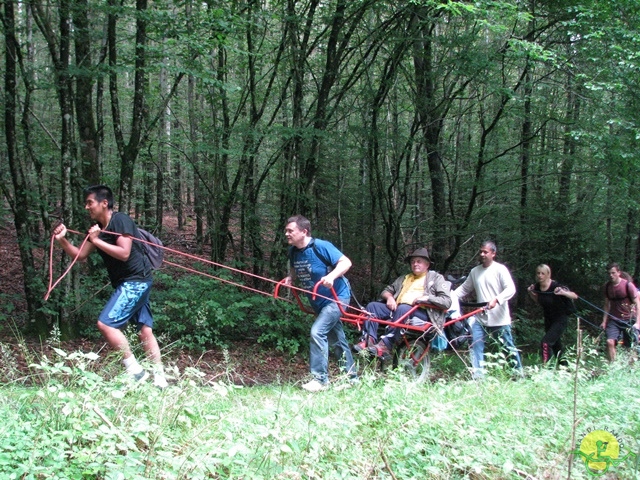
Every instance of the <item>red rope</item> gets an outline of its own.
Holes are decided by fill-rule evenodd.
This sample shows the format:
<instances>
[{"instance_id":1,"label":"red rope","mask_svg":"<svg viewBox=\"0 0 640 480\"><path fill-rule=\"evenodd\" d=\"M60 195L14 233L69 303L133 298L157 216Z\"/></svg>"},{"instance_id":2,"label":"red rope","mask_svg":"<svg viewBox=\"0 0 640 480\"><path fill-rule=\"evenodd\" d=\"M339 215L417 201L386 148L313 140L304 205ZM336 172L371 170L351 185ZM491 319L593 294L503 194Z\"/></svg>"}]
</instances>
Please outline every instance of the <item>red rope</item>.
<instances>
[{"instance_id":1,"label":"red rope","mask_svg":"<svg viewBox=\"0 0 640 480\"><path fill-rule=\"evenodd\" d=\"M278 296L279 287L283 285L292 290L297 301L302 310L308 313L314 313L303 307L296 292L301 292L312 296L335 302L341 304L336 299L317 294L317 285L313 292L291 285L285 285L278 281L222 264L203 258L164 246L158 245L148 241L120 233L101 230L101 232L118 236L125 236L129 237L133 240L153 246L155 248L160 248L168 252L220 268L275 284L275 291L273 295L276 299L282 299L291 302L291 301ZM264 295L272 296L272 294L238 283L208 274L199 271L179 264L163 260L167 264L181 268L191 272L197 274L214 279L257 293ZM77 260L79 253L67 269L52 286L53 268L53 249L54 237L52 235L50 249L49 282L49 289L45 297L45 301L48 299L51 292L59 283L70 270ZM66 232L82 235L82 233L68 228ZM86 235L79 252L90 236Z\"/></svg>"},{"instance_id":2,"label":"red rope","mask_svg":"<svg viewBox=\"0 0 640 480\"><path fill-rule=\"evenodd\" d=\"M183 265L165 260L163 262L175 267L181 268L187 271L230 284L253 292L271 297L272 294L238 283L219 277L199 271ZM294 303L287 299L282 299L292 303Z\"/></svg>"},{"instance_id":3,"label":"red rope","mask_svg":"<svg viewBox=\"0 0 640 480\"><path fill-rule=\"evenodd\" d=\"M303 304L297 292L305 293L315 299L319 297L336 303L341 311L342 320L357 325L359 329L365 320L371 320L383 325L405 328L409 330L425 331L432 326L430 322L422 326L414 326L403 323L417 308L422 307L442 309L433 305L416 305L400 318L394 322L386 321L374 317L368 312L340 302L333 287L330 288L333 298L318 294L317 291L320 286L319 282L315 285L312 292L292 285L286 285L281 281L277 281L235 268L167 247L158 245L139 238L129 237L133 240L151 245L156 248L161 248L168 252L244 275L275 284L274 293L269 293L229 280L199 271L174 262L163 260L166 264L197 274L239 287L262 295L272 296L276 299L280 299L294 303L279 296L280 287L285 286L291 290L300 309L307 313L314 313ZM70 270L77 260L84 245L90 236L86 235L84 240L72 262L56 282L52 286L53 266L53 252L54 236L51 237L49 268L49 288L45 296L45 302L53 290ZM444 325L446 326L462 320L483 310L479 309L448 322ZM101 230L101 232L114 235L129 236L118 233ZM70 233L83 234L77 231L66 229ZM348 309L358 313L347 312Z\"/></svg>"},{"instance_id":4,"label":"red rope","mask_svg":"<svg viewBox=\"0 0 640 480\"><path fill-rule=\"evenodd\" d=\"M53 255L54 241L55 237L53 235L51 236L49 257L49 284L48 289L44 297L44 301L47 301L50 295L53 290L68 273L76 262L80 254L82 249L87 241L88 241L89 235L87 234L78 250L78 252L70 264L67 268L57 280L53 284ZM79 232L73 231L73 233L81 233Z\"/></svg>"},{"instance_id":5,"label":"red rope","mask_svg":"<svg viewBox=\"0 0 640 480\"><path fill-rule=\"evenodd\" d=\"M365 310L361 310L339 301L334 288L330 288L333 299L316 293L321 285L319 281L314 287L312 292L292 285L285 285L282 280L277 282L271 279L186 253L167 247L158 245L140 238L130 237L134 240L150 245L156 248L161 248L165 251L220 268L275 284L273 297L293 303L292 301L279 296L280 287L284 286L290 289L299 308L303 311L310 314L314 313L301 301L298 291L307 294L314 300L319 297L336 303L340 309L342 321L353 324L361 331L363 322L368 320L391 327L398 327L412 331L425 332L433 326L429 321L421 326L404 323L417 308L424 307L442 309L433 305L416 305L400 318L394 322L378 319ZM49 257L49 288L44 298L46 302L53 290L68 273L78 259L83 247L90 237L87 233L75 257L71 263L59 278L53 283L53 262L54 236L51 237ZM271 294L255 288L210 274L173 262L162 260L167 264L190 272L233 285L237 287L263 295L273 296ZM480 308L444 323L444 327L463 320L484 310L484 308ZM67 229L68 232L82 235L82 233ZM124 235L120 233L100 231L115 235ZM420 359L429 352L426 348ZM358 313L347 312L348 308Z\"/></svg>"}]
</instances>

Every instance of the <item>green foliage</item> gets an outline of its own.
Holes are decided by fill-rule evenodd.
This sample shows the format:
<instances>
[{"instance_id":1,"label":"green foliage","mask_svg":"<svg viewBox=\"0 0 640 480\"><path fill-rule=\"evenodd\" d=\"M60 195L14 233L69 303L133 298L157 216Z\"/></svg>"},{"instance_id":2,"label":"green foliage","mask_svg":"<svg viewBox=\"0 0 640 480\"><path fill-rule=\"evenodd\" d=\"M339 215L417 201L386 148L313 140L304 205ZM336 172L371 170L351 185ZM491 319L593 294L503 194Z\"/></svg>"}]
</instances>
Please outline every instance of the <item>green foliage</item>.
<instances>
[{"instance_id":1,"label":"green foliage","mask_svg":"<svg viewBox=\"0 0 640 480\"><path fill-rule=\"evenodd\" d=\"M0 474L1 478L186 479L225 478L270 479L379 479L390 478L475 479L567 478L570 457L590 429L605 429L615 434L624 453L637 450L640 415L632 405L640 384L638 365L627 352L621 352L619 361L609 367L602 362L602 354L586 346L580 362L571 361L569 369L527 368L527 379L516 382L491 375L481 382L447 378L428 384L418 384L393 371L383 377L366 370L357 386L345 389L343 379L337 379L326 393L308 394L295 385L240 388L225 381L203 384L202 373L192 368L182 372L168 389L161 391L149 384L131 384L123 377L107 382L94 370L98 356L56 350L56 359L43 359L33 365L41 379L37 387L22 387L14 383L0 386L3 401L0 406L3 425L0 440ZM628 462L610 472L618 478L636 478L633 464ZM576 457L570 477L576 479L592 478Z\"/></svg>"},{"instance_id":2,"label":"green foliage","mask_svg":"<svg viewBox=\"0 0 640 480\"><path fill-rule=\"evenodd\" d=\"M274 279L282 273L283 261L277 261L283 219L298 210L312 218L314 231L332 240L353 260L353 287L369 299L404 266L397 262L412 246L429 245L442 273L467 273L479 238L493 237L517 276L526 277L543 260L580 293L601 281L600 266L614 258L635 274L640 273L638 249L638 132L639 10L636 1L580 2L573 0L532 2L415 0L410 2L322 2L308 11L301 2L229 4L155 2L152 8L89 2L75 5L69 39L52 19L67 17L60 5L35 3L31 14L44 14L29 35L20 27L13 39L27 61L14 81L30 122L15 118L19 130L13 151L20 168L0 164L4 199L0 211L25 224L23 257L57 213L75 210L74 227L78 228L81 208L80 187L95 165L82 152L97 140L100 181L114 186L134 184L128 204L145 207L144 216L194 205L215 257L224 261L232 243L237 261ZM233 331L295 351L303 340L297 336L299 315L285 306L283 320L266 301L209 290L199 306L190 293L170 299L165 311L161 302L160 322L171 335L199 348L226 341ZM40 255L23 272L36 286L27 301L47 322L80 323L81 334L97 335L93 324L100 299L77 292L65 300L73 316L61 319L55 300L40 309ZM72 104L80 79L90 79L96 96L95 139L83 139L90 129L76 112L61 113L58 90L66 79ZM118 107L124 125L132 123L133 78L144 72L145 132L140 136L109 123L116 117L100 113ZM108 14L118 15L113 40L115 65L99 59ZM85 37L90 55L71 50L66 72L59 71L54 52L61 45L82 46ZM114 106L99 93L111 73ZM135 29L145 21L145 47L136 49ZM121 158L116 132L123 132L131 158ZM84 13L90 18L86 37L76 23ZM0 321L15 299L1 297ZM11 204L26 190L25 205ZM80 131L62 130L67 121Z\"/></svg>"},{"instance_id":3,"label":"green foliage","mask_svg":"<svg viewBox=\"0 0 640 480\"><path fill-rule=\"evenodd\" d=\"M13 314L15 307L15 302L19 299L18 295L13 295L2 293L0 293L0 323L4 324L9 317L9 315Z\"/></svg>"},{"instance_id":4,"label":"green foliage","mask_svg":"<svg viewBox=\"0 0 640 480\"><path fill-rule=\"evenodd\" d=\"M297 307L284 301L249 293L245 290L222 282L201 276L187 276L174 280L167 275L157 274L154 292L154 317L157 331L166 336L178 346L187 349L204 350L213 346L226 346L231 342L240 340L257 341L269 347L294 354L308 341L308 328L303 318L307 316L302 314ZM221 277L228 276L225 272L208 272Z\"/></svg>"},{"instance_id":5,"label":"green foliage","mask_svg":"<svg viewBox=\"0 0 640 480\"><path fill-rule=\"evenodd\" d=\"M310 316L299 309L298 306L290 303L280 302L275 306L272 300L268 300L268 305L272 309L266 309L254 318L257 327L261 333L257 341L267 346L274 346L277 350L289 353L294 354L300 351L301 347L307 347L309 342Z\"/></svg>"}]
</instances>

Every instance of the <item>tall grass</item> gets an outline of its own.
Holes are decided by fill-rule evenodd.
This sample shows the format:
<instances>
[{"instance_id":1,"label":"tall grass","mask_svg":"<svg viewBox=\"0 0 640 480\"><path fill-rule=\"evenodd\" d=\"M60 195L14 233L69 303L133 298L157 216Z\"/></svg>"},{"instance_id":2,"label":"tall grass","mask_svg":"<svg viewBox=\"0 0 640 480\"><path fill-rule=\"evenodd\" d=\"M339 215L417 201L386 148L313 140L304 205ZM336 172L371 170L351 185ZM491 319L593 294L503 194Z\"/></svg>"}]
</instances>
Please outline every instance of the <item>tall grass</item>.
<instances>
[{"instance_id":1,"label":"tall grass","mask_svg":"<svg viewBox=\"0 0 640 480\"><path fill-rule=\"evenodd\" d=\"M149 384L133 385L123 377L110 377L92 367L98 356L58 351L55 359L41 358L32 368L38 381L30 387L16 381L0 387L0 478L31 479L196 479L219 478L264 479L478 479L567 478L573 428L574 378L578 381L576 432L579 440L592 429L605 429L615 434L625 450L638 453L640 434L640 373L631 356L623 353L612 367L593 354L580 362L577 374L573 368L557 370L527 366L527 379L512 382L507 376L491 375L479 383L458 375L423 384L414 383L398 372L390 371L383 376L366 368L359 385L349 388L339 378L328 391L310 395L295 385L284 384L243 389L226 381L206 383L202 374L193 368L180 373L169 388L161 391ZM606 478L639 478L632 463L615 466ZM593 478L577 458L572 471L572 478Z\"/></svg>"}]
</instances>

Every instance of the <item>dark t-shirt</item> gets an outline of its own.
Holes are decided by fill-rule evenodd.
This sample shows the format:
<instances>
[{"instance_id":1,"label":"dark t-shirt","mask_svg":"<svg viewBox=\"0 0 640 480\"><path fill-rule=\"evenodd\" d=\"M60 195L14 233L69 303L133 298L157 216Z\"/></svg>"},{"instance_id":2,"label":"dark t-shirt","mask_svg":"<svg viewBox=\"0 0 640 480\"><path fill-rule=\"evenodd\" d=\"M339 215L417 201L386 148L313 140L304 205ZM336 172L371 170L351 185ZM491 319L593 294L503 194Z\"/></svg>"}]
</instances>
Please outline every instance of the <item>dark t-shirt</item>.
<instances>
[{"instance_id":1,"label":"dark t-shirt","mask_svg":"<svg viewBox=\"0 0 640 480\"><path fill-rule=\"evenodd\" d=\"M565 287L552 279L549 289L545 291L540 290L540 284L536 283L534 287L534 292L538 294L537 298L539 303L542 308L545 319L549 321L553 321L565 318L574 312L575 308L572 301L568 297L561 295L557 295L553 293L556 288L561 287Z\"/></svg>"},{"instance_id":2,"label":"dark t-shirt","mask_svg":"<svg viewBox=\"0 0 640 480\"><path fill-rule=\"evenodd\" d=\"M151 268L141 243L133 240L130 256L127 261L121 261L111 256L99 249L96 249L102 258L108 273L111 283L114 288L127 281L143 281L152 282L152 276ZM113 212L109 225L102 230L116 233L127 234L133 237L139 238L138 230L134 222L128 215L118 212ZM107 243L114 245L117 243L118 235L112 235L101 231L99 238Z\"/></svg>"}]
</instances>

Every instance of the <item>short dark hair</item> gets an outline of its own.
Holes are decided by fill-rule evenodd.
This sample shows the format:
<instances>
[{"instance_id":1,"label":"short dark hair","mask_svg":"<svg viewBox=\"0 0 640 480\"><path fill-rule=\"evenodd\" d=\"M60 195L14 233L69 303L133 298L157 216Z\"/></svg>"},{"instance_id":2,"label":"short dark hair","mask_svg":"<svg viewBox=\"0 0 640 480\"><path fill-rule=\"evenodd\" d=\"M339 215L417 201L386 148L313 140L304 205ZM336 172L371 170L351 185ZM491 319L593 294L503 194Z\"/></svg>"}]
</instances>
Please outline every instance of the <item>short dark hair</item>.
<instances>
[{"instance_id":1,"label":"short dark hair","mask_svg":"<svg viewBox=\"0 0 640 480\"><path fill-rule=\"evenodd\" d=\"M614 268L618 271L622 271L622 270L617 262L611 262L606 266L606 270L608 271L613 268Z\"/></svg>"},{"instance_id":2,"label":"short dark hair","mask_svg":"<svg viewBox=\"0 0 640 480\"><path fill-rule=\"evenodd\" d=\"M114 203L113 193L111 189L107 186L103 185L92 185L94 186L89 186L84 189L84 198L86 199L89 195L94 194L97 202L101 202L106 199L108 203L108 207L110 210L113 209Z\"/></svg>"},{"instance_id":3,"label":"short dark hair","mask_svg":"<svg viewBox=\"0 0 640 480\"><path fill-rule=\"evenodd\" d=\"M301 215L294 215L287 220L287 224L292 223L296 223L298 229L303 230L307 230L308 235L311 236L311 224L309 220L305 217Z\"/></svg>"}]
</instances>

